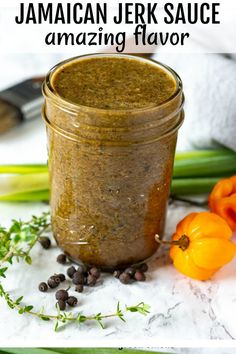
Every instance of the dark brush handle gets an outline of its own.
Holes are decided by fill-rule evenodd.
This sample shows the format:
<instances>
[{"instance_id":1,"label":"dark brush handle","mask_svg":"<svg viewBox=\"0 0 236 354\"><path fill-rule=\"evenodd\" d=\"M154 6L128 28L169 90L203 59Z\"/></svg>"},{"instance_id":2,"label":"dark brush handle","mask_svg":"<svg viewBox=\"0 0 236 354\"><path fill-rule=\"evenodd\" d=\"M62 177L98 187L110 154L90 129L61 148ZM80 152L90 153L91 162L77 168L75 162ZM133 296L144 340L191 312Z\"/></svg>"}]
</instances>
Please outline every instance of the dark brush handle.
<instances>
[{"instance_id":1,"label":"dark brush handle","mask_svg":"<svg viewBox=\"0 0 236 354\"><path fill-rule=\"evenodd\" d=\"M43 102L43 97L41 91L41 86L44 79L43 77L39 77L26 80L20 83L6 89L0 92L0 133L5 132L24 121L33 119L40 116L41 107Z\"/></svg>"}]
</instances>

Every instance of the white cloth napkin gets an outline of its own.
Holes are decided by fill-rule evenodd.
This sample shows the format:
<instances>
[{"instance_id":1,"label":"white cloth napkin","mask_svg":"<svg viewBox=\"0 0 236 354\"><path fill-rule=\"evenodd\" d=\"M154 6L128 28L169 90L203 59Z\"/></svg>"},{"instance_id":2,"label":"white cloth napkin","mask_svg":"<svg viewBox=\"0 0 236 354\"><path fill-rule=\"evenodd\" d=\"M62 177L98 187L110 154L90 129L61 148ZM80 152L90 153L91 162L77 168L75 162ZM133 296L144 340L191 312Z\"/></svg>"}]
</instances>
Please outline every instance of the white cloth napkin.
<instances>
[{"instance_id":1,"label":"white cloth napkin","mask_svg":"<svg viewBox=\"0 0 236 354\"><path fill-rule=\"evenodd\" d=\"M183 82L186 101L185 108L185 121L180 131L179 135L178 148L182 149L194 147L199 148L210 148L220 144L232 149L236 151L236 56L216 54L168 54L160 53L155 55L155 59L160 61L172 67L181 77Z\"/></svg>"}]
</instances>

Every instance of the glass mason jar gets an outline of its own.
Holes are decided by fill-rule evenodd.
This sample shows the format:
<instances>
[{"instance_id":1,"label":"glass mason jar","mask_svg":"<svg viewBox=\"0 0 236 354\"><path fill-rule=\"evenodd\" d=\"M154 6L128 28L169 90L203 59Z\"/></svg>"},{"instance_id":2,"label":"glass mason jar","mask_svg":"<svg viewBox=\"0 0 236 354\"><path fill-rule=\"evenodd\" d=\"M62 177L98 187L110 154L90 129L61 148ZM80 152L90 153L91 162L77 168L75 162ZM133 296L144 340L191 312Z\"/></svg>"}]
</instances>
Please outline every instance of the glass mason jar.
<instances>
[{"instance_id":1,"label":"glass mason jar","mask_svg":"<svg viewBox=\"0 0 236 354\"><path fill-rule=\"evenodd\" d=\"M178 130L183 120L183 94L181 79L172 69L158 62L126 55L126 57L144 61L165 70L176 81L176 89L173 95L162 104L152 108L121 110L86 107L71 103L56 94L52 86L52 78L55 72L68 62L81 60L92 57L91 55L74 58L59 64L50 71L43 85L43 92L45 99L43 110L43 117L47 126L50 185L50 199L53 234L58 244L71 259L108 270L140 262L152 256L159 245L154 240L155 233L162 237L165 222L166 208L169 194L177 135ZM97 54L105 57L119 54Z\"/></svg>"}]
</instances>

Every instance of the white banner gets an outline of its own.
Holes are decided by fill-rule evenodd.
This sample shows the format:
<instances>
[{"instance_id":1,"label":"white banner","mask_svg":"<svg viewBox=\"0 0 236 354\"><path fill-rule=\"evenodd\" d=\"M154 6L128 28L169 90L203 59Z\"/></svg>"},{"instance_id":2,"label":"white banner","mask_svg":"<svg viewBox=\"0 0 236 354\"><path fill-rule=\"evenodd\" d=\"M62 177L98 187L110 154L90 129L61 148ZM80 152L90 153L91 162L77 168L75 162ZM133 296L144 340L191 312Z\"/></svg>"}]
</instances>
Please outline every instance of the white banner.
<instances>
[{"instance_id":1,"label":"white banner","mask_svg":"<svg viewBox=\"0 0 236 354\"><path fill-rule=\"evenodd\" d=\"M41 53L63 52L67 53L91 53L96 51L123 52L153 52L158 49L165 52L200 53L236 53L236 0L200 1L154 1L142 0L128 1L107 0L107 2L91 1L53 1L34 1L0 0L0 49L6 53L24 53L28 52Z\"/></svg>"}]
</instances>

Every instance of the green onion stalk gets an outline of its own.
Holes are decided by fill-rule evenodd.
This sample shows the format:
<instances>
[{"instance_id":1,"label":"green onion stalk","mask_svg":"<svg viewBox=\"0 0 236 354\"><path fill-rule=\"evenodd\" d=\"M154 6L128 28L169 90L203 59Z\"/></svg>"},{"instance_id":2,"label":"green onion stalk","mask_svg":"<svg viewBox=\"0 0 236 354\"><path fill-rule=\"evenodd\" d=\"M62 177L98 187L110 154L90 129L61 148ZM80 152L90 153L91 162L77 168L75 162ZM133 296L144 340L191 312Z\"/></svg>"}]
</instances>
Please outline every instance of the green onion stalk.
<instances>
[{"instance_id":1,"label":"green onion stalk","mask_svg":"<svg viewBox=\"0 0 236 354\"><path fill-rule=\"evenodd\" d=\"M221 178L230 176L236 174L236 153L230 150L224 149L217 150L198 150L176 153L173 172L173 176L171 188L171 196L177 197L180 196L192 196L209 194L213 187ZM49 192L48 169L46 164L38 164L18 165L4 165L0 166L0 201L14 202L27 201L48 201L49 197Z\"/></svg>"},{"instance_id":2,"label":"green onion stalk","mask_svg":"<svg viewBox=\"0 0 236 354\"><path fill-rule=\"evenodd\" d=\"M168 354L168 353L154 351L150 351L135 349L123 348L119 349L113 348L0 348L0 354L55 354Z\"/></svg>"}]
</instances>

